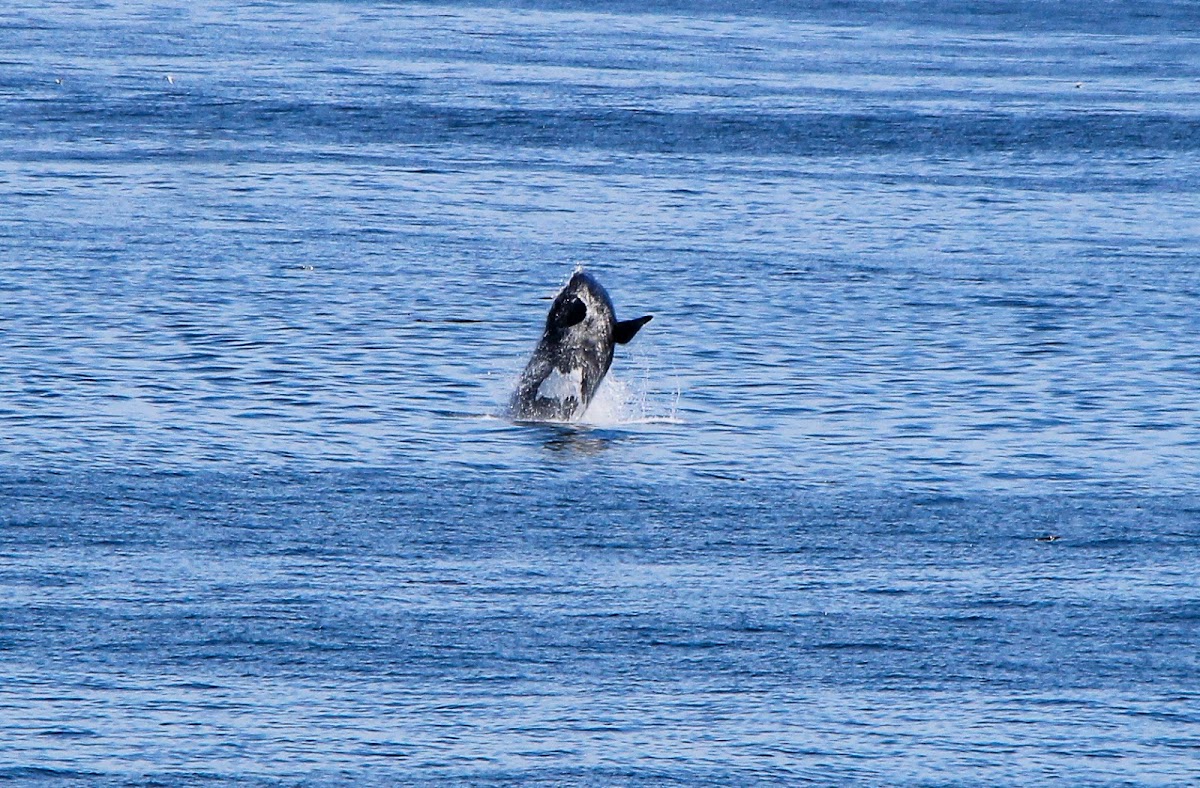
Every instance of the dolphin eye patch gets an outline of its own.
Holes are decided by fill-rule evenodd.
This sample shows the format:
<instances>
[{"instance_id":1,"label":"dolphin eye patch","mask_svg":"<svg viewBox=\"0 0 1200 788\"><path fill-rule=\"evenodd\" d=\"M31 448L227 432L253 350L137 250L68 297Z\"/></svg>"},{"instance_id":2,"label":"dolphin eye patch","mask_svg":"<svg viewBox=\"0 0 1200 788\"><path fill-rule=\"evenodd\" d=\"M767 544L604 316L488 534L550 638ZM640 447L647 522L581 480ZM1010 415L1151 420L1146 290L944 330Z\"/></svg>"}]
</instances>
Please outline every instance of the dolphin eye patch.
<instances>
[{"instance_id":1,"label":"dolphin eye patch","mask_svg":"<svg viewBox=\"0 0 1200 788\"><path fill-rule=\"evenodd\" d=\"M554 305L551 316L554 324L560 328L570 327L583 321L587 314L587 308L584 302L575 296L571 296Z\"/></svg>"}]
</instances>

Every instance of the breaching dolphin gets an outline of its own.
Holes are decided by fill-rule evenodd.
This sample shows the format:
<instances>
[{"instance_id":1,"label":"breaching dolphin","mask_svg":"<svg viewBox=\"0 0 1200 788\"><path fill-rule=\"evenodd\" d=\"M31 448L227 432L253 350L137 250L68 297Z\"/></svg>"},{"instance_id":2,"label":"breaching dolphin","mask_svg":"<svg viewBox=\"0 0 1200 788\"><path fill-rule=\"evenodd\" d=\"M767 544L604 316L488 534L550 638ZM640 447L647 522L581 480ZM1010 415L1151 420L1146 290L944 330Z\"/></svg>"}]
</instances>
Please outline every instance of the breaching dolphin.
<instances>
[{"instance_id":1,"label":"breaching dolphin","mask_svg":"<svg viewBox=\"0 0 1200 788\"><path fill-rule=\"evenodd\" d=\"M582 416L611 365L615 344L627 344L653 316L649 315L626 321L616 321L611 299L597 280L578 268L556 297L548 315L543 335L521 377L512 398L510 411L513 418L520 421L572 421Z\"/></svg>"}]
</instances>

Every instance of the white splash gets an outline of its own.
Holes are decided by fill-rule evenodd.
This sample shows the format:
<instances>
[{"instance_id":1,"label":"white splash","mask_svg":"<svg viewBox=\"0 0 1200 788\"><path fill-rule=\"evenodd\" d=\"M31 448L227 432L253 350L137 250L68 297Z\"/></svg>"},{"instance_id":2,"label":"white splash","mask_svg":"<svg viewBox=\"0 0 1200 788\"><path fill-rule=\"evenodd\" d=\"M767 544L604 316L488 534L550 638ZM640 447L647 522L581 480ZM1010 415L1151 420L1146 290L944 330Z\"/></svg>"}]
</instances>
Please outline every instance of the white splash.
<instances>
[{"instance_id":1,"label":"white splash","mask_svg":"<svg viewBox=\"0 0 1200 788\"><path fill-rule=\"evenodd\" d=\"M537 397L564 402L573 399L577 402L582 402L582 369L575 369L565 374L555 367L551 372L540 384L537 391Z\"/></svg>"},{"instance_id":2,"label":"white splash","mask_svg":"<svg viewBox=\"0 0 1200 788\"><path fill-rule=\"evenodd\" d=\"M675 390L672 401L669 405L649 396L649 381L642 381L642 386L632 385L616 377L610 372L598 388L590 405L580 421L587 425L605 427L633 424L683 424L682 420L677 416L680 393Z\"/></svg>"}]
</instances>

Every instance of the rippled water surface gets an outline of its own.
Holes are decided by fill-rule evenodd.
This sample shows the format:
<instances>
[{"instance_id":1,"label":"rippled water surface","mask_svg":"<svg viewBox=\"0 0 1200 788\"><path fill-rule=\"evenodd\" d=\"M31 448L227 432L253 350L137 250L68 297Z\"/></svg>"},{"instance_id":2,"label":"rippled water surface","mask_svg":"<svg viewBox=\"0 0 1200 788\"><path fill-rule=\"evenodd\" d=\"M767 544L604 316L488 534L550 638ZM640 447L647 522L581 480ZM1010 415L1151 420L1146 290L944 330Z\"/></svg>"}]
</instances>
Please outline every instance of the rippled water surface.
<instances>
[{"instance_id":1,"label":"rippled water surface","mask_svg":"<svg viewBox=\"0 0 1200 788\"><path fill-rule=\"evenodd\" d=\"M630 4L148 3L7 3L0 17L0 777L35 783L355 782L732 784L807 780L831 784L1190 784L1200 780L1200 498L1200 13L1185 1L1069 8L1050 3L713 3ZM583 425L513 425L503 409L557 290L579 264L606 284L620 317L656 316L618 357Z\"/></svg>"}]
</instances>

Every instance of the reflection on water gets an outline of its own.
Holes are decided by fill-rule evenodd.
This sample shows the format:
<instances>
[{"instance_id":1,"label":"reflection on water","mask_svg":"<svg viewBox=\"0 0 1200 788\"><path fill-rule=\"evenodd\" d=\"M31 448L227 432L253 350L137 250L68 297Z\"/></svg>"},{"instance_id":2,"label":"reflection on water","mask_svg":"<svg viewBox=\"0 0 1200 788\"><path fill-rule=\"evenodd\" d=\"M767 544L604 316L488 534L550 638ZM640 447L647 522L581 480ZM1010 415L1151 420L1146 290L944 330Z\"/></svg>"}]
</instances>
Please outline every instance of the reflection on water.
<instances>
[{"instance_id":1,"label":"reflection on water","mask_svg":"<svg viewBox=\"0 0 1200 788\"><path fill-rule=\"evenodd\" d=\"M624 433L614 430L599 430L579 425L552 425L548 424L537 427L545 431L543 442L544 448L552 452L583 456L597 455L611 448L619 442L629 437L628 433Z\"/></svg>"}]
</instances>

